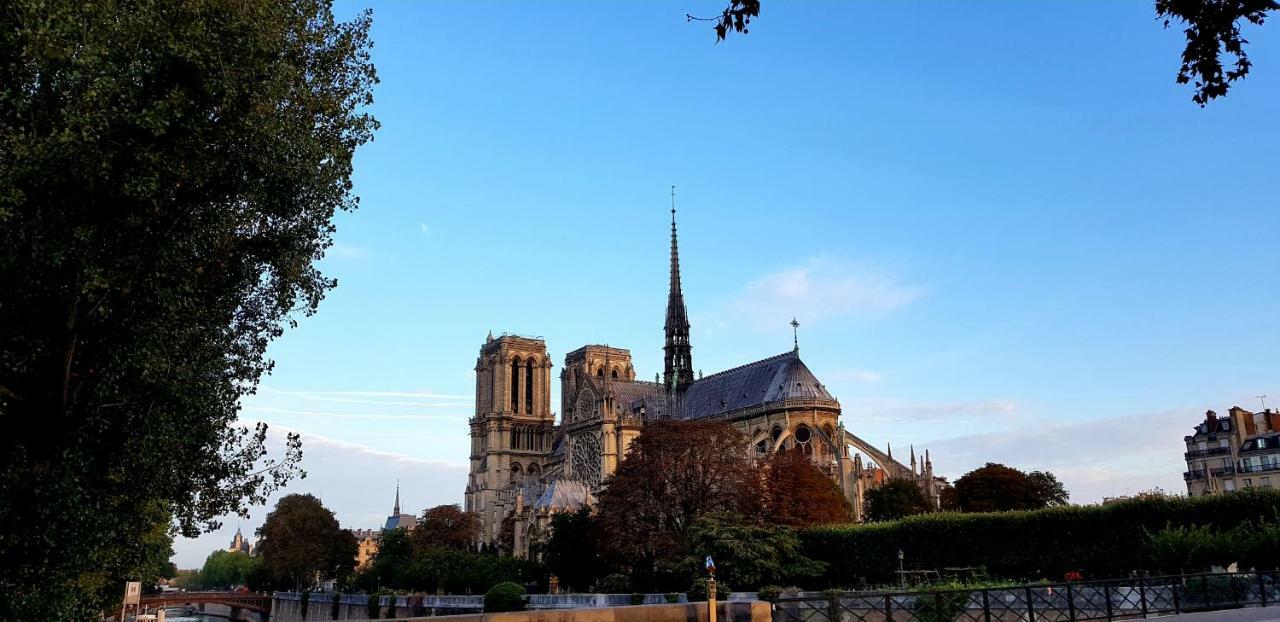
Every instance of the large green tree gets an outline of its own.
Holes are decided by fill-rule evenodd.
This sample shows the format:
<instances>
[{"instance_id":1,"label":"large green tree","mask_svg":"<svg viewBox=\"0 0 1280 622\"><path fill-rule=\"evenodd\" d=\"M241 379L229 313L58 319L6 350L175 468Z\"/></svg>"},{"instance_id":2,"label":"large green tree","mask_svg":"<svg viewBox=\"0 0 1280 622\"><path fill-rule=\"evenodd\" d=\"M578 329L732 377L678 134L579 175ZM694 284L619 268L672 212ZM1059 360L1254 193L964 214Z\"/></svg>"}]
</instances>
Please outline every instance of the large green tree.
<instances>
[{"instance_id":1,"label":"large green tree","mask_svg":"<svg viewBox=\"0 0 1280 622\"><path fill-rule=\"evenodd\" d=\"M1067 504L1068 498L1064 487L1051 473L1038 471L1030 474L998 463L988 463L982 467L965 474L956 481L951 493L946 495L947 509L969 512L982 512L1012 510L1030 510Z\"/></svg>"},{"instance_id":2,"label":"large green tree","mask_svg":"<svg viewBox=\"0 0 1280 622\"><path fill-rule=\"evenodd\" d=\"M344 579L353 573L358 546L353 533L341 528L332 511L325 508L319 499L309 494L292 494L281 498L257 532L260 537L258 545L263 564L275 584L296 589L309 589L315 580Z\"/></svg>"},{"instance_id":3,"label":"large green tree","mask_svg":"<svg viewBox=\"0 0 1280 622\"><path fill-rule=\"evenodd\" d=\"M540 546L541 557L549 573L557 576L562 589L584 591L606 572L601 556L601 544L602 534L591 509L585 507L575 512L563 512L555 514L550 521L550 534L545 543Z\"/></svg>"},{"instance_id":4,"label":"large green tree","mask_svg":"<svg viewBox=\"0 0 1280 622\"><path fill-rule=\"evenodd\" d=\"M208 589L224 589L248 584L259 576L263 562L261 557L256 557L240 551L217 550L210 554L199 572L198 581L201 586Z\"/></svg>"},{"instance_id":5,"label":"large green tree","mask_svg":"<svg viewBox=\"0 0 1280 622\"><path fill-rule=\"evenodd\" d=\"M893 520L929 511L931 507L920 488L914 481L902 478L893 478L879 486L868 490L864 496L863 518L868 521L880 521Z\"/></svg>"},{"instance_id":6,"label":"large green tree","mask_svg":"<svg viewBox=\"0 0 1280 622\"><path fill-rule=\"evenodd\" d=\"M291 436L284 455L266 461L266 429L237 426L238 402L272 366L264 351L298 316L312 313L333 283L314 267L331 242L334 212L356 207L350 180L353 151L371 138L377 123L365 112L376 76L370 61L369 15L336 22L328 0L11 0L0 4L0 320L0 518L0 620L85 619L117 601L125 578L146 579L168 547L147 539L159 524L188 536L218 526L218 516L241 512L298 472L299 440Z\"/></svg>"}]
</instances>

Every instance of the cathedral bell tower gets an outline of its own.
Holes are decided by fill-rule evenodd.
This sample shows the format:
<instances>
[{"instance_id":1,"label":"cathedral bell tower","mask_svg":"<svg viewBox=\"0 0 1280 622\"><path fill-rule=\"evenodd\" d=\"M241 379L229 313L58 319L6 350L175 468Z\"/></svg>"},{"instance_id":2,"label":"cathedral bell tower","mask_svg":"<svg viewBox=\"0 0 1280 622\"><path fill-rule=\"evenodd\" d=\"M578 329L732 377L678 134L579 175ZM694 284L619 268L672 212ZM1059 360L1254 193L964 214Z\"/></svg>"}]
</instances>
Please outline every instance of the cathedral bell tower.
<instances>
[{"instance_id":1,"label":"cathedral bell tower","mask_svg":"<svg viewBox=\"0 0 1280 622\"><path fill-rule=\"evenodd\" d=\"M694 381L691 354L690 329L686 305L683 300L680 275L676 226L675 187L672 186L670 273L669 292L665 324L664 369L663 383L668 395L674 396L681 392Z\"/></svg>"},{"instance_id":2,"label":"cathedral bell tower","mask_svg":"<svg viewBox=\"0 0 1280 622\"><path fill-rule=\"evenodd\" d=\"M525 486L541 478L554 433L554 415L550 409L551 364L544 340L507 334L495 339L491 333L481 347L475 370L476 376L475 414L470 420L471 449L469 478L465 494L465 509L477 513L481 521L480 542L491 544L497 539L501 523L515 506L517 498Z\"/></svg>"}]
</instances>

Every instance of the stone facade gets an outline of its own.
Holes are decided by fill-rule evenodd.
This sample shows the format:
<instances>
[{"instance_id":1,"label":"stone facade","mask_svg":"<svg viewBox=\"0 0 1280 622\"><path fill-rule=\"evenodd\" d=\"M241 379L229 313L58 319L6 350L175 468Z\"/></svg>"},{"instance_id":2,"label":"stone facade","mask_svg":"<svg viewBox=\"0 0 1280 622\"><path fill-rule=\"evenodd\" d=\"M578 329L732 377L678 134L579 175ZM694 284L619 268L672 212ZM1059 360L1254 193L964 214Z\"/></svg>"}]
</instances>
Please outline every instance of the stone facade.
<instances>
[{"instance_id":1,"label":"stone facade","mask_svg":"<svg viewBox=\"0 0 1280 622\"><path fill-rule=\"evenodd\" d=\"M1269 409L1257 413L1233 406L1226 417L1221 417L1211 410L1206 412L1206 418L1195 429L1194 433L1185 437L1187 470L1184 476L1190 496L1228 492L1245 488L1269 488L1280 486L1280 413Z\"/></svg>"},{"instance_id":2,"label":"stone facade","mask_svg":"<svg viewBox=\"0 0 1280 622\"><path fill-rule=\"evenodd\" d=\"M552 515L592 505L608 477L619 467L630 445L648 422L667 419L712 419L727 422L750 440L750 453L759 460L785 448L802 451L840 487L860 517L865 492L894 477L914 480L936 507L943 480L934 476L928 452L918 463L913 449L909 465L893 460L891 450L883 453L844 429L839 402L800 359L798 343L793 350L694 380L689 322L681 287L675 219L673 208L670 259L670 288L665 321L664 370L651 381L639 380L629 349L590 344L567 353L560 375L561 416L558 425L548 403L552 363L544 339L514 335L487 336L476 363L476 414L469 422L471 437L470 473L465 493L465 509L477 513L481 522L480 544L508 548L517 555L527 555L530 543L544 538Z\"/></svg>"}]
</instances>

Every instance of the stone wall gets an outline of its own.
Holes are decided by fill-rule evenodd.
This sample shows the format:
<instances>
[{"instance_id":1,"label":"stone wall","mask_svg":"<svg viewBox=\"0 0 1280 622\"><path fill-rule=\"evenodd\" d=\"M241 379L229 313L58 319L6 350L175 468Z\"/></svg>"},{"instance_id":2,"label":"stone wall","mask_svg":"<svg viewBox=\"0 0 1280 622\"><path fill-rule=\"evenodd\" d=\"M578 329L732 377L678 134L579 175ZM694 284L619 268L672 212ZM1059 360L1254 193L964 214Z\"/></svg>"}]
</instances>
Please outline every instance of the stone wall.
<instances>
[{"instance_id":1,"label":"stone wall","mask_svg":"<svg viewBox=\"0 0 1280 622\"><path fill-rule=\"evenodd\" d=\"M398 614L395 618L416 622L709 622L707 603L700 602L593 608L554 609L488 614L479 613L444 616L410 618ZM718 602L717 610L718 622L771 622L771 607L769 603L758 601ZM290 617L287 610L272 613L272 622L301 622L298 617ZM319 620L327 618L311 616L311 607L306 620ZM367 618L344 618L348 620L367 620Z\"/></svg>"},{"instance_id":2,"label":"stone wall","mask_svg":"<svg viewBox=\"0 0 1280 622\"><path fill-rule=\"evenodd\" d=\"M368 619L368 595L316 593L309 594L305 617L302 610L301 594L292 592L276 592L273 596L271 622L309 622L334 620L347 621ZM527 608L532 611L599 609L631 606L631 594L534 594L527 597ZM423 613L429 616L457 618L461 614L480 614L483 610L484 595L423 595ZM414 614L409 605L409 596L382 596L380 606L382 613L381 619L409 619ZM642 606L667 604L666 594L645 594ZM676 605L688 604L685 594L678 594ZM387 611L394 598L395 612Z\"/></svg>"}]
</instances>

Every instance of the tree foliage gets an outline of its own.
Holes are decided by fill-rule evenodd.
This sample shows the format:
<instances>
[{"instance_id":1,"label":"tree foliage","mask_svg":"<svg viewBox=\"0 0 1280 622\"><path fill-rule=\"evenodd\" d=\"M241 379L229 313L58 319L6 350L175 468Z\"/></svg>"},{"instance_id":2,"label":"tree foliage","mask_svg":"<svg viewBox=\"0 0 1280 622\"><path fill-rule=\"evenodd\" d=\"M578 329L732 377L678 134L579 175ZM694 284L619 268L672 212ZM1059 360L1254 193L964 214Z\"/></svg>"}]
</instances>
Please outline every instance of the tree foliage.
<instances>
[{"instance_id":1,"label":"tree foliage","mask_svg":"<svg viewBox=\"0 0 1280 622\"><path fill-rule=\"evenodd\" d=\"M1154 0L1157 17L1167 29L1175 22L1182 24L1186 42L1176 80L1178 84L1194 83L1193 101L1202 107L1215 98L1226 95L1232 83L1247 76L1252 66L1244 47L1248 42L1241 34L1242 21L1259 26L1264 23L1268 12L1280 9L1280 4L1274 0ZM760 0L731 0L720 15L713 18L701 18L686 14L687 21L715 21L716 42L726 39L731 32L747 34L751 19L759 16ZM1224 68L1224 55L1228 56L1229 69Z\"/></svg>"},{"instance_id":2,"label":"tree foliage","mask_svg":"<svg viewBox=\"0 0 1280 622\"><path fill-rule=\"evenodd\" d=\"M832 480L815 465L810 458L799 450L775 452L766 463L764 481L765 517L771 522L798 528L820 524L847 522L851 517L851 508L846 498Z\"/></svg>"},{"instance_id":3,"label":"tree foliage","mask_svg":"<svg viewBox=\"0 0 1280 622\"><path fill-rule=\"evenodd\" d=\"M550 524L550 535L541 548L543 562L548 572L557 576L563 589L570 591L574 589L585 590L606 573L600 553L602 534L590 508L583 508L576 512L563 512L553 515Z\"/></svg>"},{"instance_id":4,"label":"tree foliage","mask_svg":"<svg viewBox=\"0 0 1280 622\"><path fill-rule=\"evenodd\" d=\"M237 427L238 402L271 367L264 350L300 314L311 314L333 283L313 265L330 245L334 211L355 208L350 179L353 151L369 139L377 123L365 113L376 77L369 58L368 13L346 23L335 21L328 0L165 0L147 3L70 0L13 0L0 7L0 328L0 506L0 620L89 618L118 597L124 578L142 578L168 548L147 538L162 524L189 536L218 526L216 516L242 513L298 472L299 442L291 435L285 455L266 463L266 429Z\"/></svg>"},{"instance_id":5,"label":"tree foliage","mask_svg":"<svg viewBox=\"0 0 1280 622\"><path fill-rule=\"evenodd\" d=\"M458 504L436 506L425 510L414 529L409 533L415 549L420 551L436 548L446 548L465 551L476 539L480 530L480 521L475 513L462 510Z\"/></svg>"},{"instance_id":6,"label":"tree foliage","mask_svg":"<svg viewBox=\"0 0 1280 622\"><path fill-rule=\"evenodd\" d=\"M1233 558L1244 566L1270 568L1276 564L1280 529L1270 537L1257 538L1261 530L1254 521L1280 516L1280 492L1250 489L1223 495L1191 497L1174 496L1137 498L1101 505L1052 507L1039 510L961 514L948 512L922 514L895 521L809 528L799 532L805 556L830 564L821 583L830 586L855 585L862 576L873 582L892 583L898 565L897 550L904 550L907 569L983 566L995 576L1024 580L1063 576L1067 571L1079 571L1088 579L1123 577L1134 571L1175 571L1176 554L1156 559L1148 533L1197 525L1212 534L1241 534L1230 547L1217 540L1210 548L1234 551ZM1188 571L1207 563L1223 564L1227 557L1199 558L1199 553L1185 557Z\"/></svg>"},{"instance_id":7,"label":"tree foliage","mask_svg":"<svg viewBox=\"0 0 1280 622\"><path fill-rule=\"evenodd\" d=\"M611 562L630 572L633 582L652 585L660 570L659 565L678 562L683 556L686 532L697 518L715 512L731 512L750 516L759 514L760 485L758 473L749 456L746 438L725 423L708 421L661 421L649 424L632 443L625 458L608 481L599 503L599 518L602 530L608 534L606 554Z\"/></svg>"},{"instance_id":8,"label":"tree foliage","mask_svg":"<svg viewBox=\"0 0 1280 622\"><path fill-rule=\"evenodd\" d=\"M247 584L253 589L263 588L264 571L262 558L250 555L241 551L218 550L210 554L193 582L206 589L226 589Z\"/></svg>"},{"instance_id":9,"label":"tree foliage","mask_svg":"<svg viewBox=\"0 0 1280 622\"><path fill-rule=\"evenodd\" d=\"M965 474L955 482L952 493L947 495L948 509L970 512L983 512L1013 510L1029 510L1067 504L1066 488L1049 472L1035 472L1028 474L1016 469L995 463L988 463L982 467Z\"/></svg>"},{"instance_id":10,"label":"tree foliage","mask_svg":"<svg viewBox=\"0 0 1280 622\"><path fill-rule=\"evenodd\" d=\"M1155 0L1157 14L1167 29L1175 21L1183 23L1186 42L1176 80L1180 84L1194 83L1193 101L1203 107L1212 99L1226 95L1232 83L1247 76L1252 65L1243 46L1248 42L1241 34L1241 22L1245 21L1257 25L1263 24L1269 11L1280 9L1280 5L1274 0ZM1223 54L1229 55L1230 69L1224 69Z\"/></svg>"},{"instance_id":11,"label":"tree foliage","mask_svg":"<svg viewBox=\"0 0 1280 622\"><path fill-rule=\"evenodd\" d=\"M258 545L263 564L274 582L297 589L309 589L317 578L321 580L346 578L354 568L358 544L350 531L341 528L333 513L322 505L319 499L309 494L292 494L281 498L257 532L260 537Z\"/></svg>"},{"instance_id":12,"label":"tree foliage","mask_svg":"<svg viewBox=\"0 0 1280 622\"><path fill-rule=\"evenodd\" d=\"M712 513L696 520L688 533L689 554L684 562L691 579L704 576L703 561L708 555L716 562L717 576L736 589L752 589L774 584L795 584L810 580L822 574L826 565L803 556L800 552L800 543L794 531L789 527L771 524L730 513Z\"/></svg>"},{"instance_id":13,"label":"tree foliage","mask_svg":"<svg viewBox=\"0 0 1280 622\"><path fill-rule=\"evenodd\" d=\"M901 478L892 478L880 486L867 491L864 496L863 519L869 521L879 521L894 520L913 515L927 512L931 509L928 501L916 483L910 480Z\"/></svg>"}]
</instances>

